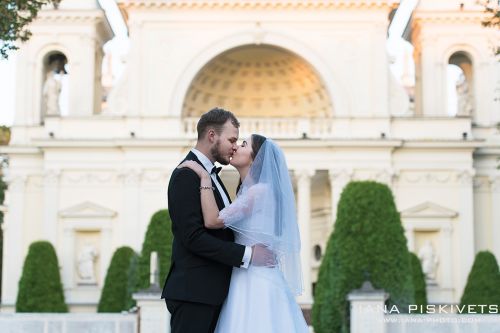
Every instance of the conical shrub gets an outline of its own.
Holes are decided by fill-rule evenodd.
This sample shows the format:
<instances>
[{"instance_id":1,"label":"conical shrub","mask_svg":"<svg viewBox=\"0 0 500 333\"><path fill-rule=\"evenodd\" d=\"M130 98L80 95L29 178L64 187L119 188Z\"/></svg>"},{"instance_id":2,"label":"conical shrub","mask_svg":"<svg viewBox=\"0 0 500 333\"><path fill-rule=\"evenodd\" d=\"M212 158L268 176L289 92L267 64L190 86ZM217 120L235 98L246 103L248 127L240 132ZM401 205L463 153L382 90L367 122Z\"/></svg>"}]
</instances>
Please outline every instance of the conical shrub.
<instances>
[{"instance_id":1,"label":"conical shrub","mask_svg":"<svg viewBox=\"0 0 500 333\"><path fill-rule=\"evenodd\" d=\"M131 295L128 283L128 273L135 256L137 256L132 248L124 246L117 249L114 253L108 269L98 305L98 312L121 312L129 309Z\"/></svg>"},{"instance_id":2,"label":"conical shrub","mask_svg":"<svg viewBox=\"0 0 500 333\"><path fill-rule=\"evenodd\" d=\"M16 303L16 312L67 312L68 309L65 303L57 256L52 244L46 241L37 241L30 245L27 256L25 260L19 284L18 293Z\"/></svg>"},{"instance_id":3,"label":"conical shrub","mask_svg":"<svg viewBox=\"0 0 500 333\"><path fill-rule=\"evenodd\" d=\"M369 278L375 288L383 289L391 295L388 301L389 310L395 304L400 311L407 311L408 305L415 303L410 258L402 225L391 191L386 185L370 181L350 182L342 193L338 207L335 228L329 240L321 266L315 292L312 317L315 333L349 332L349 305L346 297L349 292L360 287L365 279Z\"/></svg>"},{"instance_id":4,"label":"conical shrub","mask_svg":"<svg viewBox=\"0 0 500 333\"><path fill-rule=\"evenodd\" d=\"M495 305L500 309L500 276L499 267L495 257L490 251L481 251L476 256L473 265L469 274L465 288L460 302L460 306L469 305L475 305L472 310L478 313L489 313L489 307L478 307L478 305ZM464 306L464 313L468 312L468 307Z\"/></svg>"}]
</instances>

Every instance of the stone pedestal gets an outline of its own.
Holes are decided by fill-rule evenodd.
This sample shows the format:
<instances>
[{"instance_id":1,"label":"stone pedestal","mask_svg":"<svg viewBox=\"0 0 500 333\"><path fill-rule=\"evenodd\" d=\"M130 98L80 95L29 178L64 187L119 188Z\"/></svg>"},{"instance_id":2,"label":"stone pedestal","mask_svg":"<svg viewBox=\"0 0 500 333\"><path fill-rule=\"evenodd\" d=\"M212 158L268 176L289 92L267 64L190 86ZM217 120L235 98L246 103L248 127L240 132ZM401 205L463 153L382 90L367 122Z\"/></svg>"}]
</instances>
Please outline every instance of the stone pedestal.
<instances>
[{"instance_id":1,"label":"stone pedestal","mask_svg":"<svg viewBox=\"0 0 500 333\"><path fill-rule=\"evenodd\" d=\"M140 327L139 332L147 332L170 333L170 314L167 309L164 301L161 297L161 290L155 287L132 294L137 303Z\"/></svg>"},{"instance_id":2,"label":"stone pedestal","mask_svg":"<svg viewBox=\"0 0 500 333\"><path fill-rule=\"evenodd\" d=\"M386 326L384 320L384 308L385 302L389 295L382 290L375 290L369 281L366 281L363 285L361 289L354 290L348 294L348 300L350 303L350 333L386 333Z\"/></svg>"}]
</instances>

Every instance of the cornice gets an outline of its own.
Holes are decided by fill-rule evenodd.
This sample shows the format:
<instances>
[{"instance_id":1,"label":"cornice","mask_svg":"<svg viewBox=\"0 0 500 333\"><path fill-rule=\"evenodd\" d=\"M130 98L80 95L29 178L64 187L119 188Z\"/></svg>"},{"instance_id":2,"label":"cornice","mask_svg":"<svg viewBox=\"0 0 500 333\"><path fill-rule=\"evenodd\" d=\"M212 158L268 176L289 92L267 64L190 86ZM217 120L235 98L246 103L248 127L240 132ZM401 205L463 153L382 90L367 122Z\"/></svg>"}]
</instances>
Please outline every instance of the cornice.
<instances>
[{"instance_id":1,"label":"cornice","mask_svg":"<svg viewBox=\"0 0 500 333\"><path fill-rule=\"evenodd\" d=\"M105 14L102 10L51 10L49 11L43 11L38 14L34 24L48 24L52 25L59 24L74 24L89 25L87 24L96 25L101 35L104 35L104 39L108 40L112 38L114 35L108 20Z\"/></svg>"},{"instance_id":2,"label":"cornice","mask_svg":"<svg viewBox=\"0 0 500 333\"><path fill-rule=\"evenodd\" d=\"M105 14L100 10L78 10L80 11L72 10L71 11L65 10L53 10L49 11L43 11L38 14L36 18L36 22L46 22L55 23L62 22L67 23L65 22L79 23L98 22L106 20Z\"/></svg>"},{"instance_id":3,"label":"cornice","mask_svg":"<svg viewBox=\"0 0 500 333\"><path fill-rule=\"evenodd\" d=\"M400 2L393 0L324 0L233 0L162 0L118 0L119 6L122 11L126 11L130 9L148 9L171 8L221 8L260 9L281 9L332 8L388 8Z\"/></svg>"},{"instance_id":4,"label":"cornice","mask_svg":"<svg viewBox=\"0 0 500 333\"><path fill-rule=\"evenodd\" d=\"M482 11L463 11L465 12L457 11L425 11L421 12L417 11L413 17L413 27L418 26L425 23L426 24L430 23L439 24L461 24L466 23L481 26L481 22L485 20L489 16Z\"/></svg>"}]
</instances>

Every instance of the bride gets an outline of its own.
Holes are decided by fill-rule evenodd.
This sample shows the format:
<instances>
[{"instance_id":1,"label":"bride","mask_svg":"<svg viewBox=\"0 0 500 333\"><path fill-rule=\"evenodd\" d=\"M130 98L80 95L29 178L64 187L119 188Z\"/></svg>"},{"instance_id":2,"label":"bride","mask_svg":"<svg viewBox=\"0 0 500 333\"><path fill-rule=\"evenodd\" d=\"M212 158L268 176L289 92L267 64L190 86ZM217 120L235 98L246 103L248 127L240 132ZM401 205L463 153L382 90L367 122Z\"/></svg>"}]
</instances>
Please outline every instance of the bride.
<instances>
[{"instance_id":1,"label":"bride","mask_svg":"<svg viewBox=\"0 0 500 333\"><path fill-rule=\"evenodd\" d=\"M188 161L181 164L178 168L187 167L195 171L200 178L200 191L203 216L206 228L231 228L235 233L235 242L248 246L263 244L271 249L276 255L277 265L268 267L258 267L250 265L248 269L233 268L228 296L224 303L215 331L221 333L270 332L310 332L295 298L302 290L300 259L300 240L297 223L293 190L283 152L273 141L255 133L248 141L244 141L234 154L230 164L236 168L240 175L240 184L237 190L237 199L229 206L219 212L214 196L211 179L207 171L196 162Z\"/></svg>"}]
</instances>

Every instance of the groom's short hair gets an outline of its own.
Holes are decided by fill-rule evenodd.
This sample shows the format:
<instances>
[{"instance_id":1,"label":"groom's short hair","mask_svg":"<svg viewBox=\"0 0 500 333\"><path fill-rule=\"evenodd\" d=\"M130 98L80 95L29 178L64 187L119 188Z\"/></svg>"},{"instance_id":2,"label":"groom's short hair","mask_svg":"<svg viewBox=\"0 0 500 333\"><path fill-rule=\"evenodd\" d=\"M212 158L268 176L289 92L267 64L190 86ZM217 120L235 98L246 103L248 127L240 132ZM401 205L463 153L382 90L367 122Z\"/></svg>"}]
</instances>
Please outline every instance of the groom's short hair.
<instances>
[{"instance_id":1,"label":"groom's short hair","mask_svg":"<svg viewBox=\"0 0 500 333\"><path fill-rule=\"evenodd\" d=\"M235 128L239 128L240 124L236 117L232 112L217 107L213 109L202 115L197 125L198 140L202 139L205 134L209 128L214 129L217 134L221 133L224 125L229 119Z\"/></svg>"}]
</instances>

